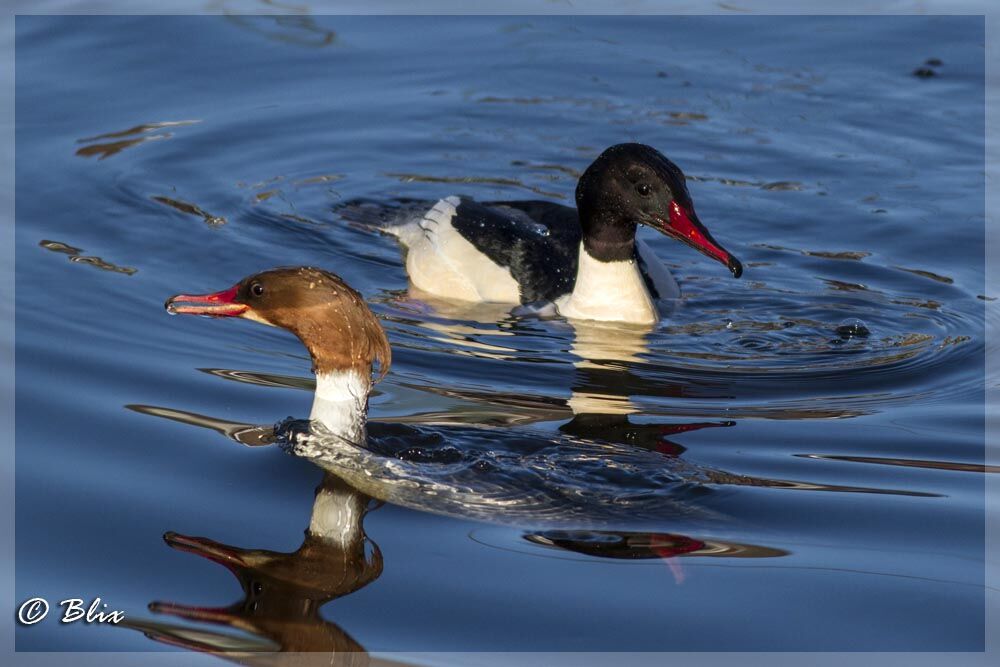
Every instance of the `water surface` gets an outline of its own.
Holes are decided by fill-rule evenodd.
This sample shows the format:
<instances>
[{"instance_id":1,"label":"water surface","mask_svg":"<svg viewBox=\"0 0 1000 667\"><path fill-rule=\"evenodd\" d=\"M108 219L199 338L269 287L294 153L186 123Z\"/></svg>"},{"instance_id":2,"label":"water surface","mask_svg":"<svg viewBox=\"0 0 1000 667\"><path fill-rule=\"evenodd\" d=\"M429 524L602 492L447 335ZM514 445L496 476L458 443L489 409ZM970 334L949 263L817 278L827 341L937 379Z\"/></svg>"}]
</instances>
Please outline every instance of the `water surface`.
<instances>
[{"instance_id":1,"label":"water surface","mask_svg":"<svg viewBox=\"0 0 1000 667\"><path fill-rule=\"evenodd\" d=\"M998 296L983 286L983 29L976 18L673 18L19 17L17 23L17 598L101 595L142 631L46 623L16 629L18 650L654 650L983 650L983 483L983 387L984 305ZM747 266L743 279L648 229L642 236L677 274L684 298L653 332L575 328L562 321L516 318L498 308L449 308L411 295L395 242L342 220L335 208L351 198L470 196L571 202L576 176L605 146L638 140L658 147L685 170L702 221ZM309 361L293 337L252 323L166 317L161 303L172 292L223 288L255 270L311 263L335 271L364 293L390 333L395 365L371 402L377 426L426 448L419 482L477 484L468 465L433 459L482 451L507 491L538 488L524 463L591 509L491 517L415 492L381 505L337 476L274 446L242 447L268 437L253 427L309 415ZM332 512L339 517L340 541L320 538Z\"/></svg>"}]
</instances>

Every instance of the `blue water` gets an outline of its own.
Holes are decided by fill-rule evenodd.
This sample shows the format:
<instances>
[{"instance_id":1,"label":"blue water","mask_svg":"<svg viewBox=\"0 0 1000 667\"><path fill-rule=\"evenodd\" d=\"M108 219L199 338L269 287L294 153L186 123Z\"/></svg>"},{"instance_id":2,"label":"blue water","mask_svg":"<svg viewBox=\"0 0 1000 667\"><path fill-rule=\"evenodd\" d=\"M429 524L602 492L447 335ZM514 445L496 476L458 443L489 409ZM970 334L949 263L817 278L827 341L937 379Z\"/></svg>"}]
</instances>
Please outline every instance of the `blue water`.
<instances>
[{"instance_id":1,"label":"blue water","mask_svg":"<svg viewBox=\"0 0 1000 667\"><path fill-rule=\"evenodd\" d=\"M983 650L983 22L975 17L18 17L16 26L16 599L98 596L129 619L130 628L46 622L16 629L17 650L220 650L222 639L191 640L178 626L234 633L258 647L302 650ZM529 514L503 523L465 517L424 494L406 505L374 502L349 550L326 544L283 557L273 553L222 567L162 541L172 531L230 546L291 554L301 546L319 484L325 497L364 506L367 500L338 478L275 447L248 448L211 431L307 417L310 363L297 342L283 332L249 323L166 317L163 299L178 291L211 291L273 265L316 264L340 274L368 298L395 347L393 370L372 400L372 418L406 423L455 449L553 444L558 474L587 470L581 461L587 446L643 460L641 471L678 471L677 506L638 519L627 511L602 516L600 525L551 525ZM594 346L562 321L525 320L489 309L443 309L408 294L405 272L395 242L348 224L335 213L337 204L358 196L380 201L460 194L571 202L576 176L606 145L641 140L662 150L687 173L700 217L747 270L742 278L662 236L642 236L675 272L685 294L678 309L649 335L614 334ZM589 489L586 474L565 483L590 499L628 492L631 481ZM838 334L838 326L861 320L867 337ZM225 609L200 616L167 604ZM520 479L516 460L499 478Z\"/></svg>"}]
</instances>

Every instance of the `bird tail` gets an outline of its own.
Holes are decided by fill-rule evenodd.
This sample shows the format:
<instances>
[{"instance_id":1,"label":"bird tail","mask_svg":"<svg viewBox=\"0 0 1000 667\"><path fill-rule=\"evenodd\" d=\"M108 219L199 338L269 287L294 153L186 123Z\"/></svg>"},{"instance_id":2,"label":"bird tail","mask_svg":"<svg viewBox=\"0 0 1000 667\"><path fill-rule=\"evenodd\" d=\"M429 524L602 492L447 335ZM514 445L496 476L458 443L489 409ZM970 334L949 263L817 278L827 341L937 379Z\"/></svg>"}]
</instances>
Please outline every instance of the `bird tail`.
<instances>
[{"instance_id":1,"label":"bird tail","mask_svg":"<svg viewBox=\"0 0 1000 667\"><path fill-rule=\"evenodd\" d=\"M349 224L368 230L391 235L405 241L410 232L408 228L423 216L433 203L425 200L401 199L382 201L361 198L357 198L338 204L333 211Z\"/></svg>"}]
</instances>

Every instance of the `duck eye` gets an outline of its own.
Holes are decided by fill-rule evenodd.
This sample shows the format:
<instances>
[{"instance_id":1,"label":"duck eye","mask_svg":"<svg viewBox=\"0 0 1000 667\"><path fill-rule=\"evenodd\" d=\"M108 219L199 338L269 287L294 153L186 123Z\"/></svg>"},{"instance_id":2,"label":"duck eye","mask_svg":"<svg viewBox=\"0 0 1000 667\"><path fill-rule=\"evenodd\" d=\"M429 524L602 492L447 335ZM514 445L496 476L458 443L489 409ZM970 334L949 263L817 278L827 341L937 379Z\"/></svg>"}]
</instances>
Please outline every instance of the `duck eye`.
<instances>
[{"instance_id":1,"label":"duck eye","mask_svg":"<svg viewBox=\"0 0 1000 667\"><path fill-rule=\"evenodd\" d=\"M250 289L251 294L258 297L263 295L265 291L263 285L259 283L255 282L255 283L251 284Z\"/></svg>"},{"instance_id":2,"label":"duck eye","mask_svg":"<svg viewBox=\"0 0 1000 667\"><path fill-rule=\"evenodd\" d=\"M636 185L636 190L639 195L645 197L650 195L652 191L651 186L647 183L640 183Z\"/></svg>"}]
</instances>

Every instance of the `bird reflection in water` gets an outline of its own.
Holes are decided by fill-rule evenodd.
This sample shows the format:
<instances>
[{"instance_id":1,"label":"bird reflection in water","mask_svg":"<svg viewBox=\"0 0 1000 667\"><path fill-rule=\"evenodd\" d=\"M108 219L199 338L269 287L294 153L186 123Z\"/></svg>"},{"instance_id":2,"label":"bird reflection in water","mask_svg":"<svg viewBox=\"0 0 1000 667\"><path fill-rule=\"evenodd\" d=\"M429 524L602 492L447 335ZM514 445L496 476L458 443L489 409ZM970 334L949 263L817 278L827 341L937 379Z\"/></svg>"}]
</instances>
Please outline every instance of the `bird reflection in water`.
<instances>
[{"instance_id":1,"label":"bird reflection in water","mask_svg":"<svg viewBox=\"0 0 1000 667\"><path fill-rule=\"evenodd\" d=\"M364 648L345 629L321 616L321 608L330 601L351 594L376 580L383 571L383 557L376 543L365 534L363 523L367 512L378 508L373 500L333 474L326 474L317 490L303 545L291 553L237 547L206 538L167 532L163 539L171 548L205 558L225 567L239 581L244 597L233 604L216 607L157 601L148 606L155 615L173 617L181 621L127 618L118 626L133 629L160 643L209 654L247 665L365 665L370 662ZM765 558L783 556L788 552L773 548L720 541L672 533L614 531L552 530L524 534L524 538L534 544L601 558L634 560L658 558L667 564L679 584L686 577L675 557L711 556ZM274 445L279 436L272 427L229 421L195 413L145 406L129 406L132 410L208 429L240 444L253 447Z\"/></svg>"},{"instance_id":2,"label":"bird reflection in water","mask_svg":"<svg viewBox=\"0 0 1000 667\"><path fill-rule=\"evenodd\" d=\"M662 421L634 423L630 417L642 411L629 397L635 394L658 396L683 396L686 389L680 385L646 379L634 371L645 363L644 356L650 353L647 338L651 331L648 326L584 321L569 321L574 370L568 399L491 391L487 392L462 389L446 389L400 383L407 388L459 400L467 405L440 412L388 417L396 423L416 423L442 425L463 423L494 426L521 426L544 422L563 422L557 430L575 440L597 441L639 447L673 456L680 456L687 449L668 437L705 428L734 426L736 422L729 419L693 422ZM508 317L502 304L459 304L438 299L411 287L405 297L395 294L386 299L396 307L410 309L428 307L447 318L457 318L489 326L504 322L514 328L497 331L517 336L521 323ZM447 344L453 354L517 361L511 350L476 339L483 332L467 324L451 321L404 321L432 330L434 339Z\"/></svg>"},{"instance_id":3,"label":"bird reflection in water","mask_svg":"<svg viewBox=\"0 0 1000 667\"><path fill-rule=\"evenodd\" d=\"M219 607L192 606L170 602L152 602L149 607L155 614L171 616L199 626L154 620L126 619L121 625L140 631L155 641L196 651L219 655L239 663L255 665L286 664L361 665L369 663L363 647L340 626L321 617L322 605L365 587L380 576L384 565L379 547L366 537L362 523L372 501L338 478L327 474L316 492L312 514L302 546L290 553L235 547L204 538L168 533L163 538L171 548L200 556L226 567L243 588L243 599L231 605Z\"/></svg>"},{"instance_id":4,"label":"bird reflection in water","mask_svg":"<svg viewBox=\"0 0 1000 667\"><path fill-rule=\"evenodd\" d=\"M633 393L652 391L662 394L670 392L671 388L659 382L655 387L645 386L638 374L631 370L633 365L642 362L642 355L648 353L647 337L650 331L642 326L573 321L574 335L571 351L576 358L572 393L566 404L574 415L558 430L570 435L638 446L672 456L678 456L687 450L683 445L665 439L669 436L711 427L728 427L736 425L734 421L683 423L633 423L628 417L640 411L628 397ZM680 394L683 390L678 386L673 393Z\"/></svg>"},{"instance_id":5,"label":"bird reflection in water","mask_svg":"<svg viewBox=\"0 0 1000 667\"><path fill-rule=\"evenodd\" d=\"M524 539L533 544L600 558L635 561L651 559L658 559L667 564L676 583L682 584L687 576L677 558L682 557L769 558L786 556L790 552L780 549L750 544L743 544L718 540L700 539L680 534L656 532L616 531L587 531L553 530L523 535Z\"/></svg>"}]
</instances>

